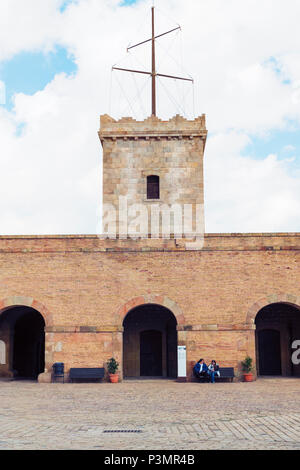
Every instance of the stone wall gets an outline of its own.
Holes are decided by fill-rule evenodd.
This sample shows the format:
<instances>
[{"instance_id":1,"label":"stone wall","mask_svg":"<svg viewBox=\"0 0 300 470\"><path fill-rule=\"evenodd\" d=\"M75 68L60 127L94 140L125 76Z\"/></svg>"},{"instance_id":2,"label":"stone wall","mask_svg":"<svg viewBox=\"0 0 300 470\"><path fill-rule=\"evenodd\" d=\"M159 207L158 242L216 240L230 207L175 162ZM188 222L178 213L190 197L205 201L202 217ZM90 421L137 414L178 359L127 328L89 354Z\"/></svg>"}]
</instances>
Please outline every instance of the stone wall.
<instances>
[{"instance_id":1,"label":"stone wall","mask_svg":"<svg viewBox=\"0 0 300 470\"><path fill-rule=\"evenodd\" d=\"M148 205L156 203L160 209L163 204L180 204L183 209L185 203L191 205L192 210L196 211L196 204L203 204L204 200L203 177L203 157L207 134L204 115L190 122L179 115L168 121L162 121L154 116L139 122L127 117L117 121L105 114L101 119L99 136L103 147L103 204L112 204L115 208L119 208L119 196L126 196L128 205L141 204L148 210ZM160 199L147 199L147 178L151 175L157 175L160 180ZM150 233L151 214L149 208L149 228L146 234ZM120 232L124 232L124 228L120 228ZM197 229L194 222L193 230ZM174 234L174 229L170 231Z\"/></svg>"}]
</instances>

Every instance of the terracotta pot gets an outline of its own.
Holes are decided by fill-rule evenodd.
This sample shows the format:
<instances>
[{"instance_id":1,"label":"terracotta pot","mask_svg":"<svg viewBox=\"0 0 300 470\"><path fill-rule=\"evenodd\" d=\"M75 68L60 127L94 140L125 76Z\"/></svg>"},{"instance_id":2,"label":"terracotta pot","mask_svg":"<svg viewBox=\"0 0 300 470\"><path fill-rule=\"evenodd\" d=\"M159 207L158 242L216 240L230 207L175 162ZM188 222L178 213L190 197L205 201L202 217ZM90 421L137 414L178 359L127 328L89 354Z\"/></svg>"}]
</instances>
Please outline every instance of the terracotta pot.
<instances>
[{"instance_id":1,"label":"terracotta pot","mask_svg":"<svg viewBox=\"0 0 300 470\"><path fill-rule=\"evenodd\" d=\"M250 371L250 373L244 373L244 381L247 382L252 382L253 380L253 375Z\"/></svg>"},{"instance_id":2,"label":"terracotta pot","mask_svg":"<svg viewBox=\"0 0 300 470\"><path fill-rule=\"evenodd\" d=\"M110 382L113 383L118 383L118 378L119 378L118 374L109 374Z\"/></svg>"}]
</instances>

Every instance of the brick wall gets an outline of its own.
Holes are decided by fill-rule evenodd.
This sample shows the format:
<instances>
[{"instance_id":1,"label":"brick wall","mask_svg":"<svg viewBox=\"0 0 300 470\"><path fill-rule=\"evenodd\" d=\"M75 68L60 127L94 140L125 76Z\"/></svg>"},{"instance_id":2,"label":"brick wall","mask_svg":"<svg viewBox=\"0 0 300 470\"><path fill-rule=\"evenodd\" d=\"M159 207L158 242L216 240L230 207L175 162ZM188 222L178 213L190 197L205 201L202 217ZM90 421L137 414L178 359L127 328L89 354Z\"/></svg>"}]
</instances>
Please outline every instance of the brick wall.
<instances>
[{"instance_id":1,"label":"brick wall","mask_svg":"<svg viewBox=\"0 0 300 470\"><path fill-rule=\"evenodd\" d=\"M42 313L46 322L46 367L48 371L54 361L65 361L67 370L70 366L101 366L111 355L116 356L122 363L122 322L129 308L143 303L143 299L164 305L172 311L178 320L178 344L187 344L187 363L205 357L209 360L214 358L224 365L237 367L247 353L255 357L255 351L253 321L257 312L266 304L281 301L300 305L299 279L300 275L300 234L221 234L217 235L206 235L204 249L200 251L186 251L182 240L102 240L95 236L27 237L0 237L0 311L14 305L31 305Z\"/></svg>"}]
</instances>

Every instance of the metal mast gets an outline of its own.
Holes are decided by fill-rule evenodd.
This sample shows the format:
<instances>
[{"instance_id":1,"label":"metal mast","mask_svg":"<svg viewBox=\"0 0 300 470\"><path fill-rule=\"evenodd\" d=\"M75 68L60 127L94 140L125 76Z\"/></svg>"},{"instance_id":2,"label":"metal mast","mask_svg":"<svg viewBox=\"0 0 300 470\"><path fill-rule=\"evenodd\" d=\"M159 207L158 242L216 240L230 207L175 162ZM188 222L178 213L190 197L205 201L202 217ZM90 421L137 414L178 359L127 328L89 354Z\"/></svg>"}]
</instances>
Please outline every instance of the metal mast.
<instances>
[{"instance_id":1,"label":"metal mast","mask_svg":"<svg viewBox=\"0 0 300 470\"><path fill-rule=\"evenodd\" d=\"M154 5L152 8L152 115L156 116L156 78L155 73L156 75L155 58L155 30L154 9Z\"/></svg>"},{"instance_id":2,"label":"metal mast","mask_svg":"<svg viewBox=\"0 0 300 470\"><path fill-rule=\"evenodd\" d=\"M161 77L170 78L180 80L190 81L193 82L193 79L156 73L156 65L155 42L156 39L179 29L181 29L179 26L171 30L161 34L155 36L155 18L154 5L152 8L152 36L151 38L134 45L127 48L127 51L133 48L141 45L151 41L152 43L152 70L151 72L136 70L126 69L113 66L112 69L115 70L119 70L127 72L131 72L145 74L152 76L152 115L156 117L156 77L160 76Z\"/></svg>"}]
</instances>

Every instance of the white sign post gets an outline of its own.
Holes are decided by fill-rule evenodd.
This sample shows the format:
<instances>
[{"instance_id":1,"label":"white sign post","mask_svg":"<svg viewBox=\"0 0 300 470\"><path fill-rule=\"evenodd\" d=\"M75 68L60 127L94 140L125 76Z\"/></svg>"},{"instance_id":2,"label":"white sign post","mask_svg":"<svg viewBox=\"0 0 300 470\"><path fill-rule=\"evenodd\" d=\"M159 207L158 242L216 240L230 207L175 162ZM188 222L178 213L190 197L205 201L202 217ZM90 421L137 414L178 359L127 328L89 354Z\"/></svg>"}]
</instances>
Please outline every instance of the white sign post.
<instances>
[{"instance_id":1,"label":"white sign post","mask_svg":"<svg viewBox=\"0 0 300 470\"><path fill-rule=\"evenodd\" d=\"M186 346L178 346L178 380L181 381L186 381Z\"/></svg>"}]
</instances>

